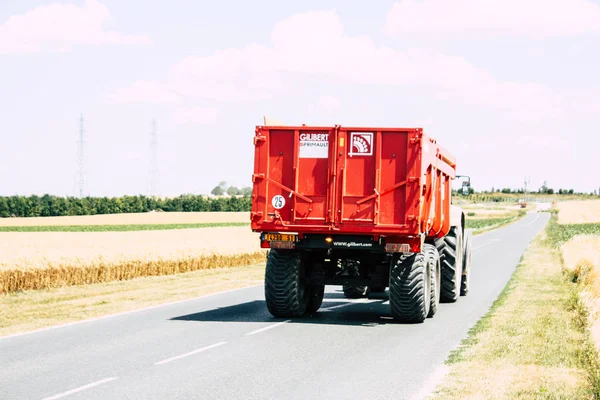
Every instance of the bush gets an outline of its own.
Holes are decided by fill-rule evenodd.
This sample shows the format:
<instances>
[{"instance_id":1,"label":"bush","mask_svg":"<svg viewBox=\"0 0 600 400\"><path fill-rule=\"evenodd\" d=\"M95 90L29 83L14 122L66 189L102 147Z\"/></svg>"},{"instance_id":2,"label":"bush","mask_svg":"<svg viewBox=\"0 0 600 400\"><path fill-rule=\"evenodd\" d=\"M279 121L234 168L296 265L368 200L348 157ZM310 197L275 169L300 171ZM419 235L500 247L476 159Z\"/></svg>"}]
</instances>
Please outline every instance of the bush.
<instances>
[{"instance_id":1,"label":"bush","mask_svg":"<svg viewBox=\"0 0 600 400\"><path fill-rule=\"evenodd\" d=\"M71 216L126 213L136 213L152 211L172 211L195 212L218 211L250 211L251 205L251 198L248 194L241 197L219 198L207 198L202 195L182 195L175 198L163 199L142 196L126 196L113 198L101 197L97 198L93 197L78 198L70 197L59 197L46 194L41 197L34 195L28 197L20 196L0 197L0 217L27 217L50 216Z\"/></svg>"}]
</instances>

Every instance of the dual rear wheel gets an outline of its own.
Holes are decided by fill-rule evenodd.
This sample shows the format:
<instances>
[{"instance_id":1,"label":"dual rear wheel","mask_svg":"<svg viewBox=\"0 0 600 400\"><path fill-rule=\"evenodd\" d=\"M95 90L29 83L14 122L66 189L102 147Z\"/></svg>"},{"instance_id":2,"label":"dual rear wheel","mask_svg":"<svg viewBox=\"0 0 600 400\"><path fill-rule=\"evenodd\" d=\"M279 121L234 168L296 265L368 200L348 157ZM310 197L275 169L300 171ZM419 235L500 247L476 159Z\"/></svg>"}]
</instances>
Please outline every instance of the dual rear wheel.
<instances>
[{"instance_id":1,"label":"dual rear wheel","mask_svg":"<svg viewBox=\"0 0 600 400\"><path fill-rule=\"evenodd\" d=\"M296 317L308 313L316 312L320 308L324 295L324 285L313 283L299 253L292 251L281 251L273 249L268 254L265 275L265 297L268 310L274 317Z\"/></svg>"},{"instance_id":2,"label":"dual rear wheel","mask_svg":"<svg viewBox=\"0 0 600 400\"><path fill-rule=\"evenodd\" d=\"M389 299L392 316L400 322L420 323L435 315L440 302L456 302L459 296L464 296L468 294L471 264L472 233L470 229L464 231L464 236L461 228L453 227L448 235L432 244L423 244L421 252L405 256L395 255L391 263L389 273ZM310 273L298 252L271 249L268 256L265 277L265 296L268 312L277 317L294 317L316 312L321 306L324 295L324 286L311 280ZM346 284L343 288L346 298L356 298L368 296L369 292L384 291L386 287L351 286ZM359 268L358 262L346 261L345 267L351 276L357 276Z\"/></svg>"},{"instance_id":3,"label":"dual rear wheel","mask_svg":"<svg viewBox=\"0 0 600 400\"><path fill-rule=\"evenodd\" d=\"M407 257L396 256L392 262L390 273L389 298L391 311L394 319L403 322L418 323L423 322L427 318L433 317L437 311L440 299L440 277L441 273L438 252L434 245L424 244L422 250Z\"/></svg>"}]
</instances>

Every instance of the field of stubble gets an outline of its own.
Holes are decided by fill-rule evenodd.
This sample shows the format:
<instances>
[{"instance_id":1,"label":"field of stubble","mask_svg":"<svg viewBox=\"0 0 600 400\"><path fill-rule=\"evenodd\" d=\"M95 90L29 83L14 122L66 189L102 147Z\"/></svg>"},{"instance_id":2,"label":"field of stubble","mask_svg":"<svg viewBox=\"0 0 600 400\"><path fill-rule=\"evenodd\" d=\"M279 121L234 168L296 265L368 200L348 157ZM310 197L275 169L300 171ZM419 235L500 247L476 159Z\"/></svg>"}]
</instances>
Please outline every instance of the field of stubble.
<instances>
[{"instance_id":1,"label":"field of stubble","mask_svg":"<svg viewBox=\"0 0 600 400\"><path fill-rule=\"evenodd\" d=\"M252 233L249 226L239 227L216 227L195 229L119 232L0 232L0 293L8 293L22 290L41 289L133 279L138 277L167 275L198 270L247 265L264 260L265 254L259 247L258 234ZM248 213L148 213L136 215L130 214L75 217L61 217L0 220L0 224L19 226L81 225L90 224L104 225L161 224L241 222L247 221Z\"/></svg>"}]
</instances>

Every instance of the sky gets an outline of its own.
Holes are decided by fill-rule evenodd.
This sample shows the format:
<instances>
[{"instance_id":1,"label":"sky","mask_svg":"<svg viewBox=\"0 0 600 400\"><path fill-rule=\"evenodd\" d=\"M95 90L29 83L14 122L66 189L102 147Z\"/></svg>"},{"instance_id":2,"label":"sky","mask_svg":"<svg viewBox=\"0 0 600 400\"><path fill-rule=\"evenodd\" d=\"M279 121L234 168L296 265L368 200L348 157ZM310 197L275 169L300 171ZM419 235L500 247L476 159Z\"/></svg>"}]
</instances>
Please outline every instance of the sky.
<instances>
[{"instance_id":1,"label":"sky","mask_svg":"<svg viewBox=\"0 0 600 400\"><path fill-rule=\"evenodd\" d=\"M84 117L86 196L114 196L149 193L152 120L156 119L159 169L156 194L171 197L186 193L207 193L222 180L237 186L251 186L254 129L267 116L288 124L402 127L421 127L457 158L457 174L470 176L475 190L503 187L520 188L529 176L529 188L536 190L546 181L549 187L588 192L600 188L597 176L600 127L600 0L410 0L369 2L349 0L286 2L278 1L180 0L169 3L155 0L94 0L66 1L0 0L0 142L4 150L0 158L0 194L77 196L79 117Z\"/></svg>"}]
</instances>

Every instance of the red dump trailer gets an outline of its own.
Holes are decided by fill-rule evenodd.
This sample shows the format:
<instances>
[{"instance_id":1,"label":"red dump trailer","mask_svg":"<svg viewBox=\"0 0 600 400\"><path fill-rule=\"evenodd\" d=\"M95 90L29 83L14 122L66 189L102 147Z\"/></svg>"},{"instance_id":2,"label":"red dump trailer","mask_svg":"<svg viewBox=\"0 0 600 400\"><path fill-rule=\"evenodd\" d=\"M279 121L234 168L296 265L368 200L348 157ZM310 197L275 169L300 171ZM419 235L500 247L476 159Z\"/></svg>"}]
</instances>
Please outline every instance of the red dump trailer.
<instances>
[{"instance_id":1,"label":"red dump trailer","mask_svg":"<svg viewBox=\"0 0 600 400\"><path fill-rule=\"evenodd\" d=\"M251 219L251 230L260 233L261 247L269 249L265 275L265 296L268 312L277 317L295 317L315 312L321 307L325 285L341 285L346 298L357 298L388 289L391 314L397 321L422 322L436 313L439 302L453 302L468 293L472 232L465 229L465 217L461 209L452 205L452 180L456 178L456 162L453 156L420 128L340 127L303 126L256 126L254 140L255 146Z\"/></svg>"}]
</instances>

